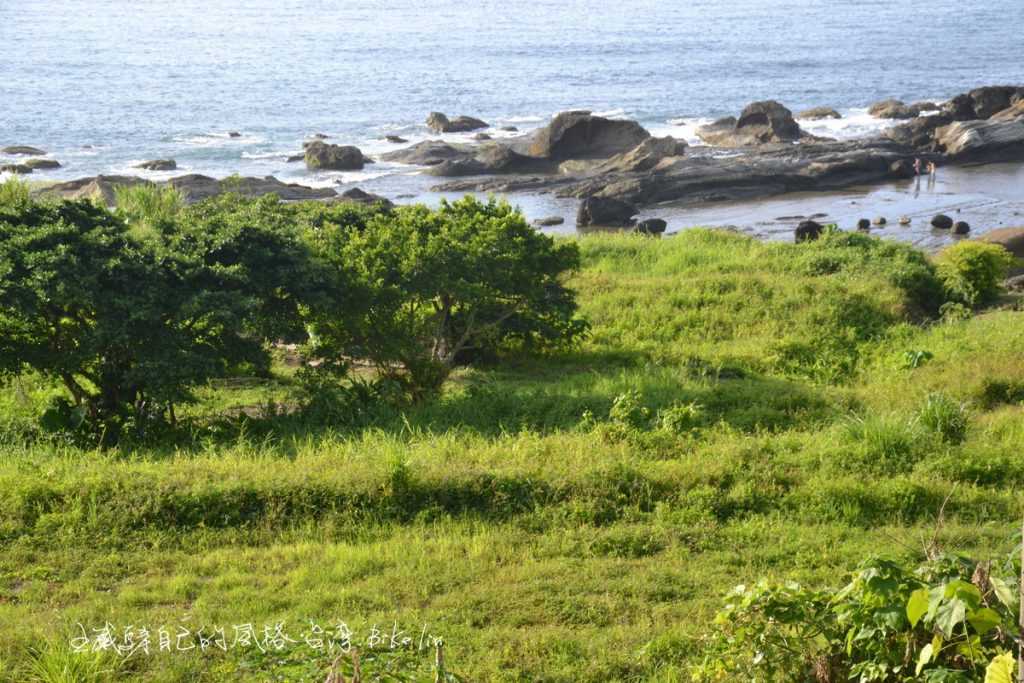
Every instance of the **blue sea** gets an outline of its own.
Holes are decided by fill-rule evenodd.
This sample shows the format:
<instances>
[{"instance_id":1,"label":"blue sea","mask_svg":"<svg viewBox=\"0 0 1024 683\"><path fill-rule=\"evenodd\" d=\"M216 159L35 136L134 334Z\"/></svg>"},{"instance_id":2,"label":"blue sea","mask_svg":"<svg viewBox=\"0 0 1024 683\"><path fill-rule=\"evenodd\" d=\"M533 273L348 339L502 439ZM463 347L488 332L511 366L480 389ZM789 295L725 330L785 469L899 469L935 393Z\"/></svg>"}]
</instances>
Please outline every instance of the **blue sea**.
<instances>
[{"instance_id":1,"label":"blue sea","mask_svg":"<svg viewBox=\"0 0 1024 683\"><path fill-rule=\"evenodd\" d=\"M714 117L736 113L750 101L773 97L795 110L826 104L847 114L843 121L809 125L811 131L840 137L861 135L886 125L865 115L868 104L887 97L941 100L981 84L1024 82L1020 43L1024 14L1023 0L859 0L630 0L453 1L437 0L0 0L0 145L25 144L43 148L65 166L38 179L118 173L162 178L171 175L133 169L143 159L175 158L181 173L271 175L311 185L359 185L393 194L422 192L425 182L412 168L378 163L358 173L313 174L285 160L313 133L328 134L333 142L359 145L370 156L394 148L380 139L390 133L415 141L431 137L422 122L430 111L478 116L497 126L538 127L559 110L585 108L611 116L635 118L656 133L691 138L694 127Z\"/></svg>"}]
</instances>

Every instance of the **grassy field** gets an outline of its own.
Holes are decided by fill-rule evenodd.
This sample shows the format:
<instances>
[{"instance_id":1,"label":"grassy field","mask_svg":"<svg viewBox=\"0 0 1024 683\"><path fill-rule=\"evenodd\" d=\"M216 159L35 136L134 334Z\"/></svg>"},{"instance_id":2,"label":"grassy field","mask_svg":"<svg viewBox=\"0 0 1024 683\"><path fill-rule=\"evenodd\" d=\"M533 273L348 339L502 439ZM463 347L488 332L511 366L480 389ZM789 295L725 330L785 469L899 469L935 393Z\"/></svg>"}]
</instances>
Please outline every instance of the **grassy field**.
<instances>
[{"instance_id":1,"label":"grassy field","mask_svg":"<svg viewBox=\"0 0 1024 683\"><path fill-rule=\"evenodd\" d=\"M584 267L572 280L591 334L577 350L556 355L512 357L455 373L439 397L407 411L357 415L343 424L312 424L286 411L294 391L288 366L279 364L272 379L216 383L183 417L191 432L160 448L91 451L31 438L34 418L55 390L23 376L0 394L0 680L323 681L332 657L300 642L281 651L240 648L158 652L156 630L225 626L230 642L236 625L285 623L293 637L344 621L363 642L375 626L390 633L395 622L418 642L424 633L444 638L447 667L469 681L684 681L700 656L700 643L726 590L762 577L794 579L809 585L834 585L868 556L918 560L931 543L983 557L1007 553L1024 507L1024 313L1011 298L965 319L930 320L935 296L920 273L923 256L908 248L854 235L801 245L763 243L726 232L692 230L663 241L600 235L580 239ZM152 630L155 651L130 657L71 654L73 638L108 623ZM243 412L267 418L226 419Z\"/></svg>"}]
</instances>

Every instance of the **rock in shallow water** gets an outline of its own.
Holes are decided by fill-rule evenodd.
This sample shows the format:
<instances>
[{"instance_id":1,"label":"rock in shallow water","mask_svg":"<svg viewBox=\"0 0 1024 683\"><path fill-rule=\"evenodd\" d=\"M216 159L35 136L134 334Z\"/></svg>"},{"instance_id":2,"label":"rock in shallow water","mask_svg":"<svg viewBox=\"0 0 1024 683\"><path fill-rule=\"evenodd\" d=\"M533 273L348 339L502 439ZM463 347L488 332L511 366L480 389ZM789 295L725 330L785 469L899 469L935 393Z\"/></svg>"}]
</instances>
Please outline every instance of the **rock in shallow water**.
<instances>
[{"instance_id":1,"label":"rock in shallow water","mask_svg":"<svg viewBox=\"0 0 1024 683\"><path fill-rule=\"evenodd\" d=\"M638 222L633 229L634 233L651 236L661 236L667 229L667 221L657 218L651 218Z\"/></svg>"},{"instance_id":2,"label":"rock in shallow water","mask_svg":"<svg viewBox=\"0 0 1024 683\"><path fill-rule=\"evenodd\" d=\"M825 227L815 221L805 221L800 223L794 232L795 242L800 243L808 241L813 241L819 239Z\"/></svg>"},{"instance_id":3,"label":"rock in shallow water","mask_svg":"<svg viewBox=\"0 0 1024 683\"><path fill-rule=\"evenodd\" d=\"M0 172L16 174L20 175L29 174L33 172L32 168L25 164L9 164L0 166Z\"/></svg>"},{"instance_id":4,"label":"rock in shallow water","mask_svg":"<svg viewBox=\"0 0 1024 683\"><path fill-rule=\"evenodd\" d=\"M50 170L60 168L62 167L61 163L52 159L30 159L24 162L24 165L34 170Z\"/></svg>"},{"instance_id":5,"label":"rock in shallow water","mask_svg":"<svg viewBox=\"0 0 1024 683\"><path fill-rule=\"evenodd\" d=\"M0 153L8 155L16 156L20 155L25 156L39 156L47 154L44 150L29 146L17 146L11 146L0 149Z\"/></svg>"},{"instance_id":6,"label":"rock in shallow water","mask_svg":"<svg viewBox=\"0 0 1024 683\"><path fill-rule=\"evenodd\" d=\"M800 119L811 120L834 119L842 119L842 116L836 110L829 107L817 107L802 111L796 114L796 118Z\"/></svg>"},{"instance_id":7,"label":"rock in shallow water","mask_svg":"<svg viewBox=\"0 0 1024 683\"><path fill-rule=\"evenodd\" d=\"M332 145L321 141L314 141L305 145L305 160L307 168L311 170L361 170L367 161L358 147L350 146Z\"/></svg>"},{"instance_id":8,"label":"rock in shallow water","mask_svg":"<svg viewBox=\"0 0 1024 683\"><path fill-rule=\"evenodd\" d=\"M952 218L943 214L939 214L932 218L931 225L937 229L948 230L953 228L954 222Z\"/></svg>"},{"instance_id":9,"label":"rock in shallow water","mask_svg":"<svg viewBox=\"0 0 1024 683\"><path fill-rule=\"evenodd\" d=\"M577 226L583 227L590 226L627 227L634 225L633 217L637 212L636 207L631 204L616 199L601 197L588 197L581 202L577 215Z\"/></svg>"},{"instance_id":10,"label":"rock in shallow water","mask_svg":"<svg viewBox=\"0 0 1024 683\"><path fill-rule=\"evenodd\" d=\"M166 171L175 170L177 167L176 161L172 159L163 159L161 160L155 160L147 161L137 165L136 168L153 171Z\"/></svg>"},{"instance_id":11,"label":"rock in shallow water","mask_svg":"<svg viewBox=\"0 0 1024 683\"><path fill-rule=\"evenodd\" d=\"M533 222L534 225L540 227L550 227L564 224L565 220L562 216L551 216L549 217L537 219Z\"/></svg>"},{"instance_id":12,"label":"rock in shallow water","mask_svg":"<svg viewBox=\"0 0 1024 683\"><path fill-rule=\"evenodd\" d=\"M433 131L439 133L448 133L467 132L488 127L487 123L477 118L466 116L459 116L453 119L449 119L445 114L438 112L431 112L428 116L426 122L427 126Z\"/></svg>"}]
</instances>

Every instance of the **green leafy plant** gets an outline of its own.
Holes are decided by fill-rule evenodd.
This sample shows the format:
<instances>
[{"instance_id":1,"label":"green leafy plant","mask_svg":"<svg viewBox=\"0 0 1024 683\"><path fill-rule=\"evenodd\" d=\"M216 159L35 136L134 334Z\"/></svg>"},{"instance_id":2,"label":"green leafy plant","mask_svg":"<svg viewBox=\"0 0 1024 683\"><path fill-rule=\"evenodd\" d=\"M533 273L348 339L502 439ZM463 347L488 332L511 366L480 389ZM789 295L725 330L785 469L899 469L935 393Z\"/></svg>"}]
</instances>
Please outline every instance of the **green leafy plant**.
<instances>
[{"instance_id":1,"label":"green leafy plant","mask_svg":"<svg viewBox=\"0 0 1024 683\"><path fill-rule=\"evenodd\" d=\"M891 561L871 560L855 573L849 583L838 590L812 591L791 583L779 586L763 582L752 588L740 586L727 597L725 606L716 618L716 631L705 638L705 659L694 668L694 680L714 680L726 676L737 676L743 680L784 681L800 680L829 681L981 681L991 660L1013 647L1019 608L1015 565L1008 561L1005 576L993 574L991 563L978 563L955 557L943 557L910 571Z\"/></svg>"}]
</instances>

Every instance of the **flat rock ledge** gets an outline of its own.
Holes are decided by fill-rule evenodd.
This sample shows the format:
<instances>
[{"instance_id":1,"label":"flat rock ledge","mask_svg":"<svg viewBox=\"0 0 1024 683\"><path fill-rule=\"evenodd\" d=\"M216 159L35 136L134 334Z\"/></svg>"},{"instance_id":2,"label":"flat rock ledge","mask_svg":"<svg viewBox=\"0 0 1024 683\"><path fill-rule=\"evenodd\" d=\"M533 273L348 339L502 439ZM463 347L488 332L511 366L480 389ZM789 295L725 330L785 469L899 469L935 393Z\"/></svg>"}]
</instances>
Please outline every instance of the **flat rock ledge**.
<instances>
[{"instance_id":1,"label":"flat rock ledge","mask_svg":"<svg viewBox=\"0 0 1024 683\"><path fill-rule=\"evenodd\" d=\"M34 195L72 199L100 197L111 207L115 202L115 187L121 186L128 187L143 185L167 186L177 188L186 203L194 203L227 192L235 192L251 198L275 193L283 200L288 201L332 199L339 196L333 188L314 188L302 185L285 183L273 177L257 178L252 177L230 178L220 180L202 175L188 174L157 183L135 176L107 176L103 175L83 178L56 184L35 190Z\"/></svg>"}]
</instances>

